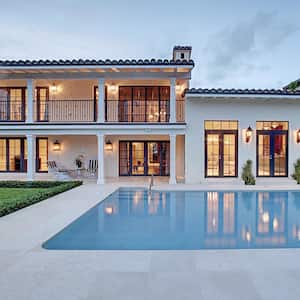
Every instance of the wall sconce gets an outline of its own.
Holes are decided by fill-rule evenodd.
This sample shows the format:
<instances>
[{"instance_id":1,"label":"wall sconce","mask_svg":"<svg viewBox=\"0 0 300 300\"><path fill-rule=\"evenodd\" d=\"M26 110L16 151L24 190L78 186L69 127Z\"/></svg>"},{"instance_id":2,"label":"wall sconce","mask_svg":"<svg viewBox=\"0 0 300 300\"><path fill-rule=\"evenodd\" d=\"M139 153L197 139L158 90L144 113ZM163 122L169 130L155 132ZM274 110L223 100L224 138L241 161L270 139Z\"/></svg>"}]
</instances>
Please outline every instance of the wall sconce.
<instances>
[{"instance_id":1,"label":"wall sconce","mask_svg":"<svg viewBox=\"0 0 300 300\"><path fill-rule=\"evenodd\" d=\"M253 132L253 128L252 130L251 126L249 126L246 131L245 138L246 143L249 143L252 137Z\"/></svg>"},{"instance_id":2,"label":"wall sconce","mask_svg":"<svg viewBox=\"0 0 300 300\"><path fill-rule=\"evenodd\" d=\"M299 128L296 132L296 143L299 144L300 142L300 130Z\"/></svg>"},{"instance_id":3,"label":"wall sconce","mask_svg":"<svg viewBox=\"0 0 300 300\"><path fill-rule=\"evenodd\" d=\"M108 151L113 151L113 145L109 139L105 144L105 150Z\"/></svg>"},{"instance_id":4,"label":"wall sconce","mask_svg":"<svg viewBox=\"0 0 300 300\"><path fill-rule=\"evenodd\" d=\"M111 84L110 87L110 91L114 93L115 92L117 91L117 88L115 84Z\"/></svg>"},{"instance_id":5,"label":"wall sconce","mask_svg":"<svg viewBox=\"0 0 300 300\"><path fill-rule=\"evenodd\" d=\"M61 149L61 145L59 141L57 139L53 144L53 151L60 151Z\"/></svg>"},{"instance_id":6,"label":"wall sconce","mask_svg":"<svg viewBox=\"0 0 300 300\"><path fill-rule=\"evenodd\" d=\"M179 84L177 84L176 87L176 91L177 93L181 92L182 88L183 87Z\"/></svg>"},{"instance_id":7,"label":"wall sconce","mask_svg":"<svg viewBox=\"0 0 300 300\"><path fill-rule=\"evenodd\" d=\"M51 93L56 94L58 92L58 88L56 84L54 82L50 87L50 89Z\"/></svg>"}]
</instances>

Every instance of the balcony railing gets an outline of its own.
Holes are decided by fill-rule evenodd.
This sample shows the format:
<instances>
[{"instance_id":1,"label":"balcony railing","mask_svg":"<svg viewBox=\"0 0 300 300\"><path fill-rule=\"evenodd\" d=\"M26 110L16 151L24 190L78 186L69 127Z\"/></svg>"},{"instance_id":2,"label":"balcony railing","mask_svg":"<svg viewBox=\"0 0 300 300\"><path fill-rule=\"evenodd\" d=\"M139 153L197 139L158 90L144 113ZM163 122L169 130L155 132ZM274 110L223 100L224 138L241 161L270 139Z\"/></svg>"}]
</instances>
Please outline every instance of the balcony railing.
<instances>
[{"instance_id":1,"label":"balcony railing","mask_svg":"<svg viewBox=\"0 0 300 300\"><path fill-rule=\"evenodd\" d=\"M181 100L176 100L176 121L179 122L185 122L185 100L183 99L179 99Z\"/></svg>"},{"instance_id":2,"label":"balcony railing","mask_svg":"<svg viewBox=\"0 0 300 300\"><path fill-rule=\"evenodd\" d=\"M25 121L25 105L24 101L0 100L0 122L11 122L9 121L20 122Z\"/></svg>"},{"instance_id":3,"label":"balcony railing","mask_svg":"<svg viewBox=\"0 0 300 300\"><path fill-rule=\"evenodd\" d=\"M169 100L152 101L138 100L105 100L105 122L143 122L162 123L169 122L170 114L170 109Z\"/></svg>"},{"instance_id":4,"label":"balcony railing","mask_svg":"<svg viewBox=\"0 0 300 300\"><path fill-rule=\"evenodd\" d=\"M93 100L56 100L42 101L38 101L36 107L36 114L38 123L39 122L92 122L96 121L96 102Z\"/></svg>"},{"instance_id":5,"label":"balcony railing","mask_svg":"<svg viewBox=\"0 0 300 300\"><path fill-rule=\"evenodd\" d=\"M151 101L135 100L105 100L105 121L108 122L148 123L168 123L170 119L170 100ZM97 102L93 99L62 99L59 100L35 101L34 109L35 121L40 122L61 122L70 123L74 122L83 123L95 122L97 119ZM0 122L24 122L26 112L25 101L0 101ZM185 100L176 100L176 122L185 122Z\"/></svg>"}]
</instances>

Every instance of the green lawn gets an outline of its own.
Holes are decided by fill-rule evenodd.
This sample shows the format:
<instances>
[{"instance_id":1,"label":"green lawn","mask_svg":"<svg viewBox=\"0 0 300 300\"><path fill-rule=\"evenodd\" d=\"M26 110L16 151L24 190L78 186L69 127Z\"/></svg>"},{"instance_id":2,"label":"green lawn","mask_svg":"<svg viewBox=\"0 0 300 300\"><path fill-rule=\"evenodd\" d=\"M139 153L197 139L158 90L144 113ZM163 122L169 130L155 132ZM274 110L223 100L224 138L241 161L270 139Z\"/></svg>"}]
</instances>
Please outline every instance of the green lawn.
<instances>
[{"instance_id":1,"label":"green lawn","mask_svg":"<svg viewBox=\"0 0 300 300\"><path fill-rule=\"evenodd\" d=\"M17 201L21 201L26 197L38 194L45 190L46 189L40 188L0 188L0 206L4 205L2 204L7 204L7 202L14 201L19 202Z\"/></svg>"},{"instance_id":2,"label":"green lawn","mask_svg":"<svg viewBox=\"0 0 300 300\"><path fill-rule=\"evenodd\" d=\"M70 182L34 182L30 183L22 182L0 182L0 217L8 214L17 210L41 201L58 194L73 188L82 184L83 183L78 181Z\"/></svg>"}]
</instances>

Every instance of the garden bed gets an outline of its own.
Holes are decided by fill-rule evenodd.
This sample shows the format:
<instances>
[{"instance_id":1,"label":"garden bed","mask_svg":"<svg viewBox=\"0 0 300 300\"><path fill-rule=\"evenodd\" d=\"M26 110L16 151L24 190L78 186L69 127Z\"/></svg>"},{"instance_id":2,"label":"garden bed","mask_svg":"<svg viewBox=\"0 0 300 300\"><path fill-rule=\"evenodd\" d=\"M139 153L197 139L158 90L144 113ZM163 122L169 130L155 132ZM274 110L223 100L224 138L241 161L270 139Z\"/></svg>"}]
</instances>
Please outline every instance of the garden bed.
<instances>
[{"instance_id":1,"label":"garden bed","mask_svg":"<svg viewBox=\"0 0 300 300\"><path fill-rule=\"evenodd\" d=\"M51 197L81 185L83 183L80 181L58 182L36 181L32 182L10 181L0 181L0 217L8 214Z\"/></svg>"}]
</instances>

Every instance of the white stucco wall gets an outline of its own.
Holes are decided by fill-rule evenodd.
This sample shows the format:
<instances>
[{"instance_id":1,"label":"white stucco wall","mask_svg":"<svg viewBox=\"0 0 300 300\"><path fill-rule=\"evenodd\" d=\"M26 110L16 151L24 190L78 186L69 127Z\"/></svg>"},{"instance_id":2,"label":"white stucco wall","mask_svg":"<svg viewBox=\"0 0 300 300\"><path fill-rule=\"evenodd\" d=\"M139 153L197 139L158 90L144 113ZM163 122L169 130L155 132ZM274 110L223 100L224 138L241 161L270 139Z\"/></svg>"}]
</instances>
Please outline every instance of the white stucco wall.
<instances>
[{"instance_id":1,"label":"white stucco wall","mask_svg":"<svg viewBox=\"0 0 300 300\"><path fill-rule=\"evenodd\" d=\"M59 166L69 169L76 169L75 160L78 155L84 155L85 159L86 168L90 159L97 159L97 136L85 136L71 135L69 136L49 136L48 141L48 157L49 161L53 160L57 162ZM53 143L57 140L61 143L61 151L53 151Z\"/></svg>"},{"instance_id":2,"label":"white stucco wall","mask_svg":"<svg viewBox=\"0 0 300 300\"><path fill-rule=\"evenodd\" d=\"M297 104L291 104L284 100L269 101L267 102L263 99L258 99L255 101L244 98L238 99L217 99L209 98L205 99L205 103L197 97L187 99L186 112L186 121L187 123L185 149L186 153L186 164L185 175L187 183L199 183L205 181L205 169L204 120L239 120L238 152L238 174L240 178L242 166L248 158L253 161L253 173L256 174L256 136L255 132L256 126L256 121L289 121L289 167L288 171L289 177L293 170L293 164L297 158L300 158L300 145L295 142L295 132L300 126L300 102ZM252 141L248 144L245 143L244 134L249 125L254 129ZM224 181L231 180L224 178Z\"/></svg>"},{"instance_id":3,"label":"white stucco wall","mask_svg":"<svg viewBox=\"0 0 300 300\"><path fill-rule=\"evenodd\" d=\"M70 169L76 169L75 162L74 163L76 157L81 154L85 157L85 166L87 167L89 159L97 159L97 136L84 136L74 135L66 136L60 135L62 136L49 136L48 141L49 161L54 160L62 167ZM104 151L105 158L104 163L104 171L105 177L119 177L119 141L162 141L169 141L169 136L159 135L125 135L119 136L105 136L105 141L110 140L113 145L113 151ZM184 175L184 136L178 134L176 144L176 176L180 179L182 179ZM61 151L53 151L53 144L57 139L61 145Z\"/></svg>"}]
</instances>

